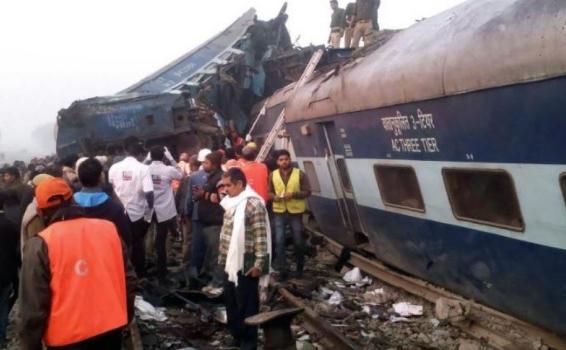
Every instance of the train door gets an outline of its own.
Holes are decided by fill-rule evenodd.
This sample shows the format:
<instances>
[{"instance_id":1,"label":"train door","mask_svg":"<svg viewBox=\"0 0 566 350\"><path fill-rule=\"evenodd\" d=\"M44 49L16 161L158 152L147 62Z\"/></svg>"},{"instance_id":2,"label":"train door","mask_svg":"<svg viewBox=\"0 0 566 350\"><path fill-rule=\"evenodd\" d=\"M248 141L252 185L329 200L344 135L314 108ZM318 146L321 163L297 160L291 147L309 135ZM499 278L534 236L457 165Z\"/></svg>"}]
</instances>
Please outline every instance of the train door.
<instances>
[{"instance_id":1,"label":"train door","mask_svg":"<svg viewBox=\"0 0 566 350\"><path fill-rule=\"evenodd\" d=\"M353 187L350 178L349 173L344 154L344 147L335 126L334 122L320 123L324 140L326 156L330 174L337 194L338 202L345 224L352 232L363 235L363 237L357 236L356 239L361 243L367 241L367 236L364 231L359 215Z\"/></svg>"}]
</instances>

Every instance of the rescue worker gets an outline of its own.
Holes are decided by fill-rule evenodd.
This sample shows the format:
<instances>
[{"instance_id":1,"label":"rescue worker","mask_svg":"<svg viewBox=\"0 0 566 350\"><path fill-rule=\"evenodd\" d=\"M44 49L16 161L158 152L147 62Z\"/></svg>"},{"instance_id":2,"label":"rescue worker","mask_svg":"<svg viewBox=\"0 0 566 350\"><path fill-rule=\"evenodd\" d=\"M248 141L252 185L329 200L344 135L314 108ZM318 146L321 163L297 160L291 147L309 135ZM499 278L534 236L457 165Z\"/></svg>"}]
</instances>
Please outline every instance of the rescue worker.
<instances>
[{"instance_id":1,"label":"rescue worker","mask_svg":"<svg viewBox=\"0 0 566 350\"><path fill-rule=\"evenodd\" d=\"M155 241L155 248L157 255L157 268L158 278L162 283L166 281L167 271L167 237L169 232L176 233L176 225L177 211L172 186L173 180L181 180L183 176L182 172L178 167L172 155L166 147L156 146L151 149L150 154L152 162L149 166L149 170L152 178L154 190L154 211L152 220L157 224L157 231ZM163 161L165 158L169 161L171 165L165 165Z\"/></svg>"},{"instance_id":2,"label":"rescue worker","mask_svg":"<svg viewBox=\"0 0 566 350\"><path fill-rule=\"evenodd\" d=\"M81 209L72 204L72 190L61 177L43 181L36 189L37 207L47 227L39 236L31 238L25 246L21 274L20 299L21 303L19 332L22 350L41 350L43 342L48 349L121 349L122 330L133 316L135 275L129 265L123 244L114 225L110 221L84 218Z\"/></svg>"},{"instance_id":3,"label":"rescue worker","mask_svg":"<svg viewBox=\"0 0 566 350\"><path fill-rule=\"evenodd\" d=\"M81 162L77 171L82 190L74 194L74 200L83 210L86 217L108 220L114 223L121 238L129 249L131 247L132 241L132 237L130 229L130 223L126 214L123 206L119 201L112 198L102 189L103 181L103 167L99 160L95 158L88 158Z\"/></svg>"},{"instance_id":4,"label":"rescue worker","mask_svg":"<svg viewBox=\"0 0 566 350\"><path fill-rule=\"evenodd\" d=\"M127 213L130 221L130 229L132 236L132 263L134 264L138 277L142 278L146 276L145 259L145 246L144 241L149 225L150 218L149 214L153 207L154 199L153 188L153 184L149 170L149 167L143 164L138 160L143 158L144 149L137 140L127 140L126 149L129 155L123 160L111 166L109 173L109 181L113 186L115 194L119 198Z\"/></svg>"},{"instance_id":5,"label":"rescue worker","mask_svg":"<svg viewBox=\"0 0 566 350\"><path fill-rule=\"evenodd\" d=\"M266 287L269 281L268 276L270 268L270 235L268 215L263 200L251 187L247 186L245 174L239 168L232 168L223 175L222 182L224 191L229 196L222 200L221 204L225 211L219 246L219 264L227 275L224 291L228 325L231 334L235 341L234 345L242 349L250 350L257 349L257 327L247 326L244 322L246 318L259 313L259 300L258 287L262 276L261 287Z\"/></svg>"},{"instance_id":6,"label":"rescue worker","mask_svg":"<svg viewBox=\"0 0 566 350\"><path fill-rule=\"evenodd\" d=\"M291 162L290 153L285 150L281 150L276 153L276 158L278 169L271 174L269 183L270 189L270 198L273 202L273 207L275 226L275 244L276 250L275 263L275 267L279 272L280 278L284 280L287 276L287 268L285 250L285 231L286 225L290 225L292 230L295 255L296 257L296 269L298 276L302 275L304 264L305 245L302 233L303 228L302 217L306 209L306 198L310 196L311 192L310 185L307 177L303 171L297 168L291 167Z\"/></svg>"},{"instance_id":7,"label":"rescue worker","mask_svg":"<svg viewBox=\"0 0 566 350\"><path fill-rule=\"evenodd\" d=\"M380 0L356 0L356 9L355 24L352 42L352 48L358 48L361 40L363 39L365 47L366 46L371 43L371 39L375 32L374 21L377 17L377 11L380 4Z\"/></svg>"},{"instance_id":8,"label":"rescue worker","mask_svg":"<svg viewBox=\"0 0 566 350\"><path fill-rule=\"evenodd\" d=\"M344 39L345 43L344 44L345 48L351 48L352 43L352 39L355 23L355 17L356 13L355 2L351 2L346 6L345 13L345 32Z\"/></svg>"},{"instance_id":9,"label":"rescue worker","mask_svg":"<svg viewBox=\"0 0 566 350\"><path fill-rule=\"evenodd\" d=\"M331 22L330 27L331 31L329 37L328 42L331 48L340 48L340 43L342 38L344 34L345 26L345 9L339 8L337 0L331 0L330 3L331 8L333 11L331 18Z\"/></svg>"}]
</instances>

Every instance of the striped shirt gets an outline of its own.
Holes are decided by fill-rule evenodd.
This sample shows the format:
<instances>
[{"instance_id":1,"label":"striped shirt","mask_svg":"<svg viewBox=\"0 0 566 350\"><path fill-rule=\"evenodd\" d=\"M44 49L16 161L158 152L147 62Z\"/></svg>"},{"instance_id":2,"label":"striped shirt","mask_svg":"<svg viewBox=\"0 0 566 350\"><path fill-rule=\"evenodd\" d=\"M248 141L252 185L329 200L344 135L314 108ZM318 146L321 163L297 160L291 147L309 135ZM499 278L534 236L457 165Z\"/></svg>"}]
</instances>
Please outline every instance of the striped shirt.
<instances>
[{"instance_id":1,"label":"striped shirt","mask_svg":"<svg viewBox=\"0 0 566 350\"><path fill-rule=\"evenodd\" d=\"M267 225L266 218L267 212L263 203L257 198L249 198L245 210L245 251L246 255L251 254L255 254L255 261L253 266L257 267L264 274L270 271L262 271L268 257L267 236ZM219 253L219 264L225 267L228 250L230 245L233 227L234 214L232 211L231 215L224 213L224 220L220 236ZM241 272L246 273L247 271Z\"/></svg>"}]
</instances>

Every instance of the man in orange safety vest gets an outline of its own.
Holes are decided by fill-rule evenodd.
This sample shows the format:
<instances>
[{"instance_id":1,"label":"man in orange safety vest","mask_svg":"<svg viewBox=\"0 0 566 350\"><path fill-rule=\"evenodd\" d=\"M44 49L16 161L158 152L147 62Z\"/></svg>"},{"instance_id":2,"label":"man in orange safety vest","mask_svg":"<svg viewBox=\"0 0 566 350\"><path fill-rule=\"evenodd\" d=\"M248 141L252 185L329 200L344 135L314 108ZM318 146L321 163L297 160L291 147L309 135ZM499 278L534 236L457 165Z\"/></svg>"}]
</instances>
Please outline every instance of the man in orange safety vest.
<instances>
[{"instance_id":1,"label":"man in orange safety vest","mask_svg":"<svg viewBox=\"0 0 566 350\"><path fill-rule=\"evenodd\" d=\"M22 350L42 350L42 342L49 349L121 349L121 332L133 315L133 295L136 279L134 271L127 258L125 247L113 223L105 220L84 218L81 209L72 203L72 190L63 179L55 178L42 182L35 190L38 210L47 228L26 243L23 255L20 296L22 306L19 329Z\"/></svg>"}]
</instances>

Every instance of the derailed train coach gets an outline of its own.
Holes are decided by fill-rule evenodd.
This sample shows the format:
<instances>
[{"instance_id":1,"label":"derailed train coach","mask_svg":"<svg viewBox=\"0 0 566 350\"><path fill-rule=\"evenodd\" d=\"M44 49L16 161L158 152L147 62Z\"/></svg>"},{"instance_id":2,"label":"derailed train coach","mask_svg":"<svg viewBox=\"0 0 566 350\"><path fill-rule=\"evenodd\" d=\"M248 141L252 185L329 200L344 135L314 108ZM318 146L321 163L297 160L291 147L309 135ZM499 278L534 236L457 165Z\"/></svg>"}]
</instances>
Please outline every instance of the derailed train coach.
<instances>
[{"instance_id":1,"label":"derailed train coach","mask_svg":"<svg viewBox=\"0 0 566 350\"><path fill-rule=\"evenodd\" d=\"M286 128L290 134L299 164L309 177L314 190L309 205L323 232L335 240L353 246L368 239L377 258L395 267L457 293L566 336L566 152L566 99L564 95L566 84L566 2L559 0L470 0L452 9L412 26L366 57L356 59L309 82L287 103Z\"/></svg>"},{"instance_id":2,"label":"derailed train coach","mask_svg":"<svg viewBox=\"0 0 566 350\"><path fill-rule=\"evenodd\" d=\"M215 147L223 143L228 126L243 134L248 126L248 116L253 105L278 89L295 80L305 66L312 48L297 48L293 46L285 24L288 18L285 3L276 17L267 21L258 20L254 9L250 9L232 23L228 28L164 67L117 94L74 102L70 107L60 111L57 118L57 155L64 156L75 153L91 154L101 151L110 146L121 146L127 137L134 136L149 145L154 144L166 144L176 153L184 152L195 153L201 147Z\"/></svg>"},{"instance_id":3,"label":"derailed train coach","mask_svg":"<svg viewBox=\"0 0 566 350\"><path fill-rule=\"evenodd\" d=\"M73 103L69 108L60 111L58 117L57 147L59 155L76 154L83 152L104 152L112 146L121 147L125 138L132 136L144 140L148 140L148 145L155 143L168 145L172 149L179 147L191 148L203 144L222 141L222 132L214 118L209 113L208 117L195 106L191 106L190 98L180 93L171 92L156 94L141 94L133 93L108 97L99 97Z\"/></svg>"}]
</instances>

